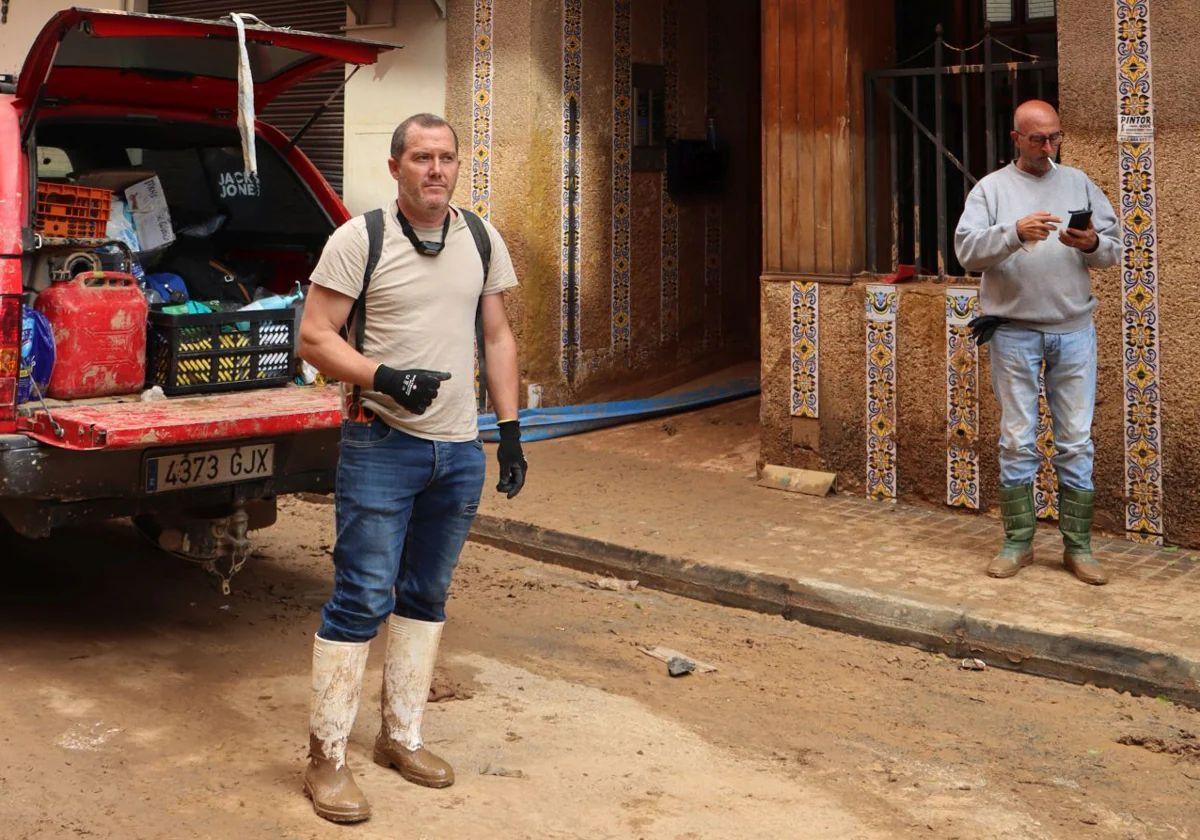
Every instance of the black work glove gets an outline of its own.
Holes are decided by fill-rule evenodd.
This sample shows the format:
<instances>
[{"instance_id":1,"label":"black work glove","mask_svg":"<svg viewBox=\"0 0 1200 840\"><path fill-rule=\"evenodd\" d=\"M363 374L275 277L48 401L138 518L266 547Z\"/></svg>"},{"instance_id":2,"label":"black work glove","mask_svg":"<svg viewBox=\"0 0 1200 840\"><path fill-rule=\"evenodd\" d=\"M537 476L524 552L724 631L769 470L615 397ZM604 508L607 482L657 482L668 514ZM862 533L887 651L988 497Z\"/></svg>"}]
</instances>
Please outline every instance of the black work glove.
<instances>
[{"instance_id":1,"label":"black work glove","mask_svg":"<svg viewBox=\"0 0 1200 840\"><path fill-rule=\"evenodd\" d=\"M978 346L982 346L990 341L994 333L999 326L1008 321L1008 319L995 316L985 316L979 316L971 320L968 325Z\"/></svg>"},{"instance_id":2,"label":"black work glove","mask_svg":"<svg viewBox=\"0 0 1200 840\"><path fill-rule=\"evenodd\" d=\"M499 464L500 479L496 491L507 493L507 498L511 499L519 493L524 484L528 466L523 454L520 438L520 425L518 420L511 420L498 423L500 439L497 455Z\"/></svg>"},{"instance_id":3,"label":"black work glove","mask_svg":"<svg viewBox=\"0 0 1200 840\"><path fill-rule=\"evenodd\" d=\"M398 404L412 413L419 415L423 414L436 397L441 383L451 378L451 374L447 372L418 369L397 370L381 364L377 369L374 376L373 390L388 395Z\"/></svg>"}]
</instances>

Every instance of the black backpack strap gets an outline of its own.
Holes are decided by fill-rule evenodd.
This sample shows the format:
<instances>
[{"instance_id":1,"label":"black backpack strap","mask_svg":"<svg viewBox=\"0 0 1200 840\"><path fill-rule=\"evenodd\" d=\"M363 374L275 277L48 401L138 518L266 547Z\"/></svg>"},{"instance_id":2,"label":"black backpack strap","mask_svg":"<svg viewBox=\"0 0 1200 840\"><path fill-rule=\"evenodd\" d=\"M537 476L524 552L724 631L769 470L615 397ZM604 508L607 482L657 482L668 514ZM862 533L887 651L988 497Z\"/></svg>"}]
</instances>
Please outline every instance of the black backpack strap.
<instances>
[{"instance_id":1,"label":"black backpack strap","mask_svg":"<svg viewBox=\"0 0 1200 840\"><path fill-rule=\"evenodd\" d=\"M490 267L492 244L484 221L477 215L469 210L461 209L465 221L470 230L481 259L483 270L483 284L486 285Z\"/></svg>"},{"instance_id":2,"label":"black backpack strap","mask_svg":"<svg viewBox=\"0 0 1200 840\"><path fill-rule=\"evenodd\" d=\"M476 307L475 332L478 356L479 387L478 392L478 408L481 412L486 410L486 363L482 319L482 292L486 285L490 268L492 245L485 223L479 216L468 210L462 209L462 213L473 238L481 259L483 270L483 282L481 286L480 300Z\"/></svg>"},{"instance_id":3,"label":"black backpack strap","mask_svg":"<svg viewBox=\"0 0 1200 840\"><path fill-rule=\"evenodd\" d=\"M367 291L381 255L384 235L384 211L378 208L367 212L364 217L368 243L367 259L364 268L362 287L358 297L352 307L347 320L347 326L343 328L343 334L349 342L349 331L353 330L353 347L361 353L364 343L366 315L366 299ZM364 416L360 400L360 387L356 384L352 390L349 408L351 419L361 422Z\"/></svg>"}]
</instances>

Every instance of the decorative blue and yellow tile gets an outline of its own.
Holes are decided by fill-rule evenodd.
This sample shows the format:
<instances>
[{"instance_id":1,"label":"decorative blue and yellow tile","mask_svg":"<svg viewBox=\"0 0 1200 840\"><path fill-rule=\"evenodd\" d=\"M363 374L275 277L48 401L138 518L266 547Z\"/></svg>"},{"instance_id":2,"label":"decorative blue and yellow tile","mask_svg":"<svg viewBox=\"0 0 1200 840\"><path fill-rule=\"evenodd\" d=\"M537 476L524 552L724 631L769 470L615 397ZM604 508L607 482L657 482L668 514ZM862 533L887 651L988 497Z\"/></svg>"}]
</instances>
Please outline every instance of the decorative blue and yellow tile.
<instances>
[{"instance_id":1,"label":"decorative blue and yellow tile","mask_svg":"<svg viewBox=\"0 0 1200 840\"><path fill-rule=\"evenodd\" d=\"M978 510L980 506L979 457L978 448L979 424L979 351L968 324L979 312L978 288L949 287L945 296L946 338L946 418L947 438L946 505Z\"/></svg>"},{"instance_id":2,"label":"decorative blue and yellow tile","mask_svg":"<svg viewBox=\"0 0 1200 840\"><path fill-rule=\"evenodd\" d=\"M1047 402L1044 381L1044 361L1039 376L1038 418L1036 445L1041 458L1035 477L1034 490L1035 513L1039 519L1050 520L1058 520L1058 487L1057 474L1053 464L1055 450L1052 419Z\"/></svg>"},{"instance_id":3,"label":"decorative blue and yellow tile","mask_svg":"<svg viewBox=\"0 0 1200 840\"><path fill-rule=\"evenodd\" d=\"M492 0L474 0L472 104L471 209L482 218L490 218L490 172L492 137L492 79L493 75L492 54ZM486 408L486 398L481 399L483 386L479 378L477 347L474 377L477 405Z\"/></svg>"},{"instance_id":4,"label":"decorative blue and yellow tile","mask_svg":"<svg viewBox=\"0 0 1200 840\"><path fill-rule=\"evenodd\" d=\"M612 149L612 317L611 340L614 353L627 353L630 348L631 324L630 284L631 280L631 250L630 246L632 94L630 15L630 0L613 0L614 23L613 30L613 126Z\"/></svg>"},{"instance_id":5,"label":"decorative blue and yellow tile","mask_svg":"<svg viewBox=\"0 0 1200 840\"><path fill-rule=\"evenodd\" d=\"M560 266L561 300L561 368L564 376L569 375L574 360L573 355L577 346L579 305L577 296L571 313L570 266L573 260L578 275L580 249L579 222L581 184L572 184L571 157L575 158L577 172L582 172L582 151L578 142L578 134L571 131L571 108L575 106L577 118L582 122L582 0L564 0L562 16L563 30L562 48L563 62L562 93L562 153L561 262ZM570 220L573 212L576 223L573 250ZM575 324L574 335L571 328L571 323Z\"/></svg>"},{"instance_id":6,"label":"decorative blue and yellow tile","mask_svg":"<svg viewBox=\"0 0 1200 840\"><path fill-rule=\"evenodd\" d=\"M704 347L715 348L721 344L722 334L722 293L721 288L722 270L722 204L718 201L710 201L705 206L704 228L705 240L705 265L704 284L705 314Z\"/></svg>"},{"instance_id":7,"label":"decorative blue and yellow tile","mask_svg":"<svg viewBox=\"0 0 1200 840\"><path fill-rule=\"evenodd\" d=\"M678 206L668 192L666 172L661 175L660 192L661 245L660 260L660 338L662 343L671 343L679 338L679 264L678 241ZM664 0L662 11L662 54L665 74L664 91L664 136L669 140L678 136L678 26L679 0Z\"/></svg>"},{"instance_id":8,"label":"decorative blue and yellow tile","mask_svg":"<svg viewBox=\"0 0 1200 840\"><path fill-rule=\"evenodd\" d=\"M472 148L471 171L471 209L483 218L490 218L490 172L492 137L492 90L493 68L492 25L492 0L474 0L473 82L472 87Z\"/></svg>"},{"instance_id":9,"label":"decorative blue and yellow tile","mask_svg":"<svg viewBox=\"0 0 1200 840\"><path fill-rule=\"evenodd\" d=\"M791 416L815 418L819 417L819 284L815 282L793 281L791 285L791 408Z\"/></svg>"},{"instance_id":10,"label":"decorative blue and yellow tile","mask_svg":"<svg viewBox=\"0 0 1200 840\"><path fill-rule=\"evenodd\" d=\"M1119 214L1122 228L1123 253L1122 268L1124 354L1125 527L1128 539L1161 545L1164 533L1162 487L1162 448L1158 300L1158 267L1154 154L1154 137L1149 8L1149 0L1115 0L1119 170L1120 174Z\"/></svg>"},{"instance_id":11,"label":"decorative blue and yellow tile","mask_svg":"<svg viewBox=\"0 0 1200 840\"><path fill-rule=\"evenodd\" d=\"M899 295L894 285L866 285L865 309L866 319L866 425L866 496L876 500L895 500L897 496L897 355L896 322Z\"/></svg>"},{"instance_id":12,"label":"decorative blue and yellow tile","mask_svg":"<svg viewBox=\"0 0 1200 840\"><path fill-rule=\"evenodd\" d=\"M721 195L709 198L705 208L705 319L704 344L706 348L715 348L723 343L722 241L723 205ZM718 26L719 0L706 0L706 42L705 67L706 119L716 125L719 118L720 47L723 35Z\"/></svg>"}]
</instances>

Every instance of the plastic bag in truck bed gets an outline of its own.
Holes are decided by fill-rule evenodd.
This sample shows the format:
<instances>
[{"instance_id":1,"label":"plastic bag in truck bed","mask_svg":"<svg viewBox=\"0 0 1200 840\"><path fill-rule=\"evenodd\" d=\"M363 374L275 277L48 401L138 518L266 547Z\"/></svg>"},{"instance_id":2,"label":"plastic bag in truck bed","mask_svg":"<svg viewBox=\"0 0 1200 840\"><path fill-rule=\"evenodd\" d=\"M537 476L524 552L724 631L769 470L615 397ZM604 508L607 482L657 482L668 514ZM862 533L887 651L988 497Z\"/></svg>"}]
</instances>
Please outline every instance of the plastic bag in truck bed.
<instances>
[{"instance_id":1,"label":"plastic bag in truck bed","mask_svg":"<svg viewBox=\"0 0 1200 840\"><path fill-rule=\"evenodd\" d=\"M56 352L53 334L48 320L41 312L24 306L22 310L19 376L17 391L17 403L20 404L37 398L45 393L55 364Z\"/></svg>"}]
</instances>

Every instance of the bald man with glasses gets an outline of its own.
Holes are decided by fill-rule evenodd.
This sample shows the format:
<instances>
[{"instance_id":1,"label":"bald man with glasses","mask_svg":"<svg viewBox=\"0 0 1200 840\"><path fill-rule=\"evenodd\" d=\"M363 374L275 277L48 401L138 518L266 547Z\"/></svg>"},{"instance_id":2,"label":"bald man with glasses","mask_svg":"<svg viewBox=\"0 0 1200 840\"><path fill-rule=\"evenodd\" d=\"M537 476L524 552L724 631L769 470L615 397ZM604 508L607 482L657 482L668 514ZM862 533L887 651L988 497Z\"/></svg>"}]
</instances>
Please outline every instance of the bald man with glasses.
<instances>
[{"instance_id":1,"label":"bald man with glasses","mask_svg":"<svg viewBox=\"0 0 1200 840\"><path fill-rule=\"evenodd\" d=\"M985 177L971 191L955 233L956 254L965 269L982 273L980 300L985 322L995 333L981 332L980 343L991 342L991 385L1001 409L1000 440L1000 499L1005 541L986 571L993 578L1009 578L1033 561L1033 540L1036 523L1032 486L1041 459L1036 442L1040 374L1043 367L1046 395L1053 421L1064 566L1086 584L1104 585L1109 577L1092 553L1090 537L1094 506L1092 422L1096 387L1096 335L1091 313L1098 302L1091 290L1090 269L1114 266L1121 255L1117 218L1105 194L1080 170L1055 163L1064 136L1058 114L1049 103L1031 99L1016 108L1011 135L1017 159ZM1090 212L1090 220L1074 229L1063 222L1079 211Z\"/></svg>"}]
</instances>

